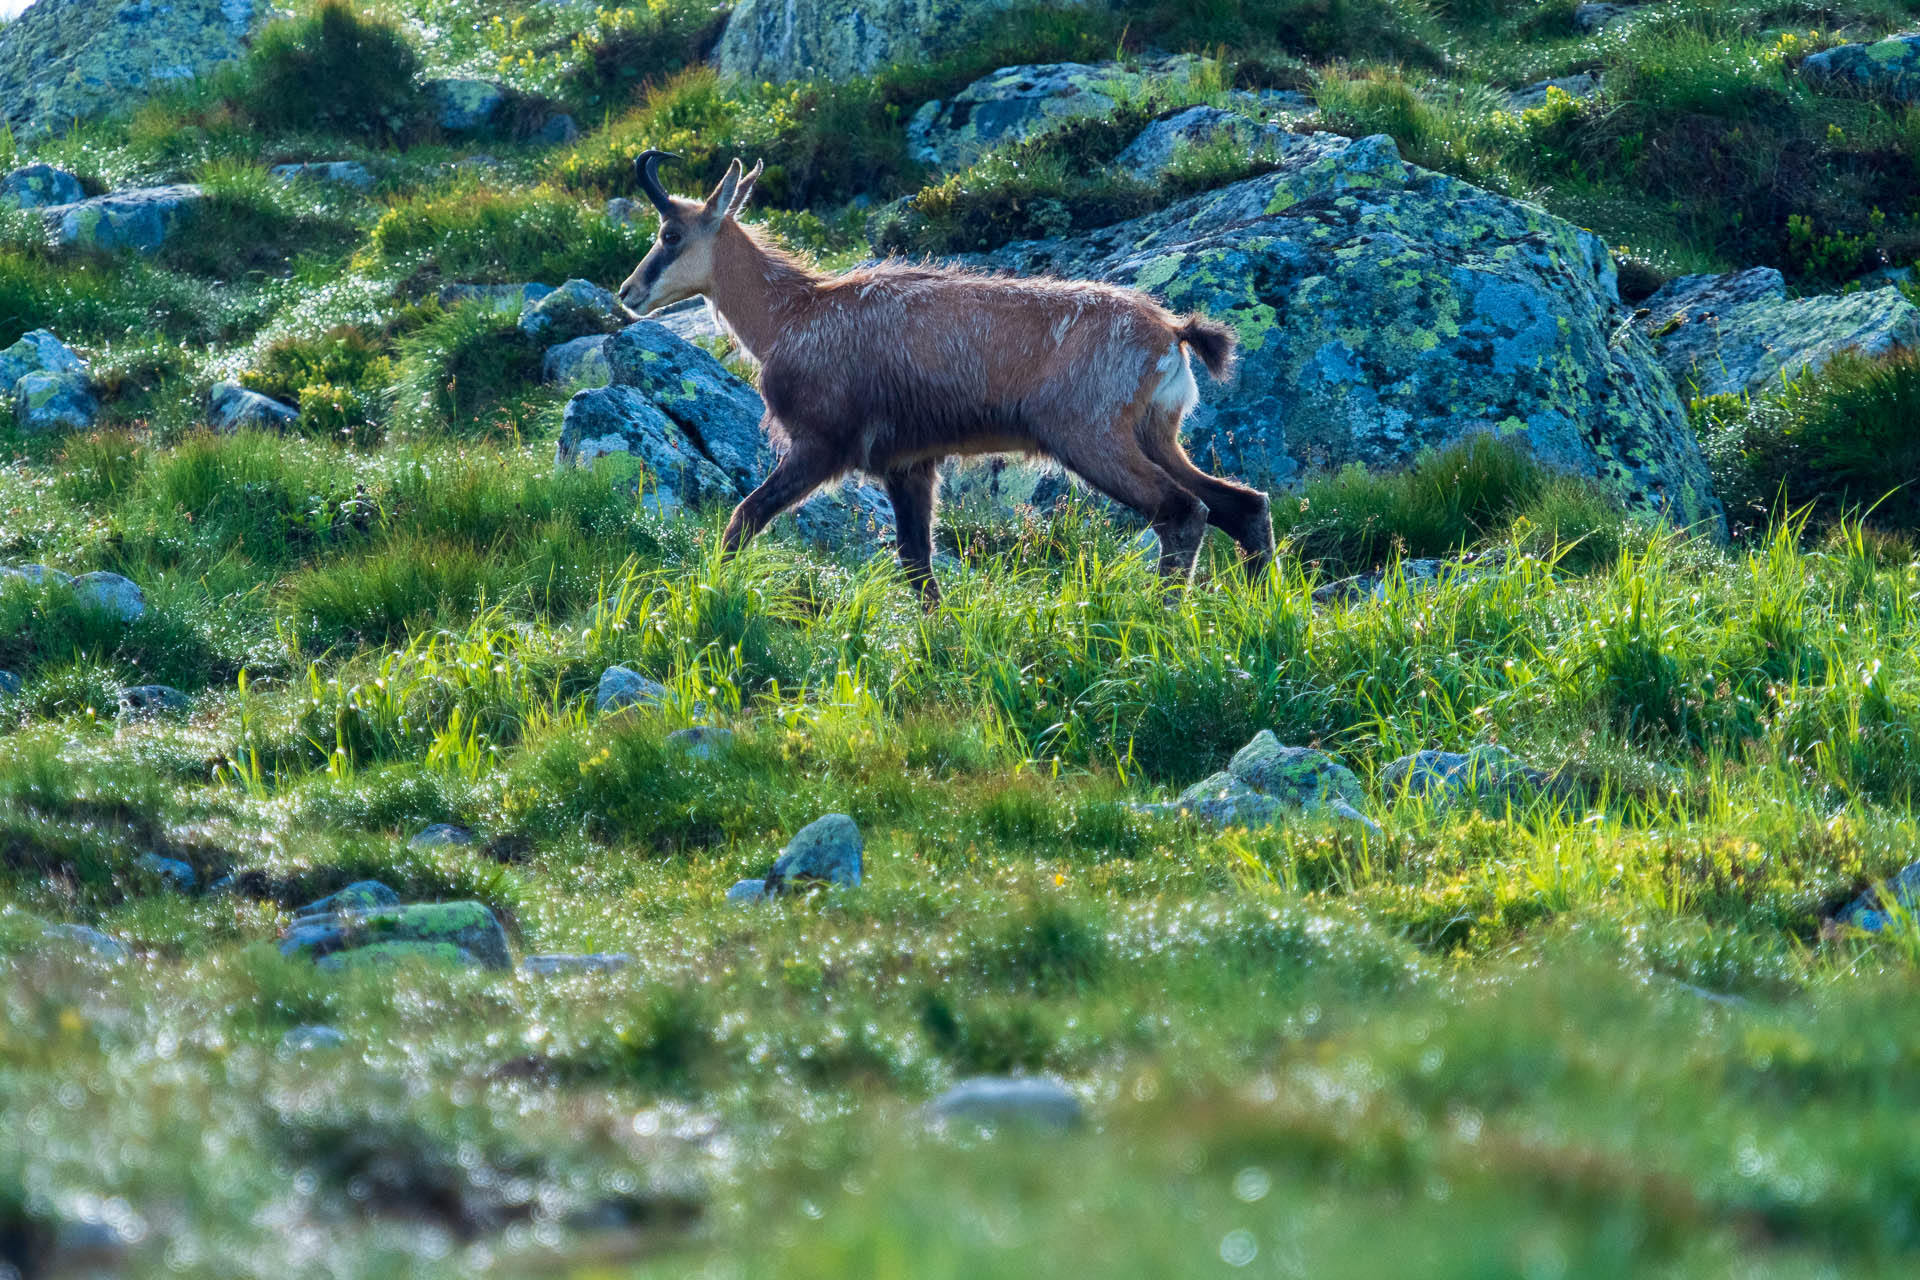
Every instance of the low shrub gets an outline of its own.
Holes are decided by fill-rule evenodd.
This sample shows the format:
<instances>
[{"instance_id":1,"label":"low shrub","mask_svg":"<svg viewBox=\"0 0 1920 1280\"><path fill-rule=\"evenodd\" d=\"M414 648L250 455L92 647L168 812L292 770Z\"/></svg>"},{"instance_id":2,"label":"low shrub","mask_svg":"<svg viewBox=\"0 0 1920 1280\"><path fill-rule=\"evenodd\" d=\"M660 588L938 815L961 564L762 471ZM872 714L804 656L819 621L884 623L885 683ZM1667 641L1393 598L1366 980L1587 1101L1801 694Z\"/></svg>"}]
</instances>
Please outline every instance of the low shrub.
<instances>
[{"instance_id":1,"label":"low shrub","mask_svg":"<svg viewBox=\"0 0 1920 1280\"><path fill-rule=\"evenodd\" d=\"M307 17L271 24L255 40L248 59L248 79L242 99L245 110L259 123L276 128L321 130L359 135L382 141L403 137L415 127L421 110L417 55L399 30L388 22L362 16L348 0L325 0Z\"/></svg>"}]
</instances>

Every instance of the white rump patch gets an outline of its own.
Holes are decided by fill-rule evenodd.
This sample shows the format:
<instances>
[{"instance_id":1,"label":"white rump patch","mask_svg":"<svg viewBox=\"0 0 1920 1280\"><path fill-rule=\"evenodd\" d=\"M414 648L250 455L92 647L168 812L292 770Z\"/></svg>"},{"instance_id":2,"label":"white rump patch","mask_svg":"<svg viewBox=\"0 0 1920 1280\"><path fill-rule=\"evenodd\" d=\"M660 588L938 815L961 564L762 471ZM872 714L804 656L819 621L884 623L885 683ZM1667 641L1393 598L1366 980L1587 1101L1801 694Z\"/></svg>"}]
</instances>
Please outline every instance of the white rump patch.
<instances>
[{"instance_id":1,"label":"white rump patch","mask_svg":"<svg viewBox=\"0 0 1920 1280\"><path fill-rule=\"evenodd\" d=\"M1184 345L1177 340L1156 364L1155 368L1160 377L1152 398L1154 408L1173 414L1184 415L1192 410L1198 402L1199 390L1191 371Z\"/></svg>"}]
</instances>

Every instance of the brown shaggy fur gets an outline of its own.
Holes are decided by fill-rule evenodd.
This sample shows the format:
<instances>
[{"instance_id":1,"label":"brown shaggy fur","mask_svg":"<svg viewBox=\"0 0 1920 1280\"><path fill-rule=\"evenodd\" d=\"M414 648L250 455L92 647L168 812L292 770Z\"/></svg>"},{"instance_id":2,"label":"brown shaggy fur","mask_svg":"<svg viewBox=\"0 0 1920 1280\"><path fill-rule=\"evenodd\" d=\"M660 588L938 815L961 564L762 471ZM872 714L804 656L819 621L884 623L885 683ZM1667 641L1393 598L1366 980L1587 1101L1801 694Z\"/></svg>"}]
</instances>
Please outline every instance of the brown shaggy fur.
<instances>
[{"instance_id":1,"label":"brown shaggy fur","mask_svg":"<svg viewBox=\"0 0 1920 1280\"><path fill-rule=\"evenodd\" d=\"M700 293L760 368L767 429L791 444L775 471L736 509L725 536L730 552L818 487L856 469L883 481L895 510L900 562L931 605L939 596L930 565L937 464L954 455L1020 451L1052 458L1151 521L1161 541L1161 573L1189 581L1206 524L1218 525L1239 543L1252 574L1272 558L1273 538L1265 494L1199 471L1179 443L1180 424L1198 396L1185 353L1190 348L1217 379L1232 370L1234 331L1202 316L1177 317L1141 292L1108 285L1046 278L1015 278L892 262L834 277L822 276L737 222L735 216L752 188L736 163L705 204L674 198L663 212L660 239L621 289L622 302L642 313Z\"/></svg>"}]
</instances>

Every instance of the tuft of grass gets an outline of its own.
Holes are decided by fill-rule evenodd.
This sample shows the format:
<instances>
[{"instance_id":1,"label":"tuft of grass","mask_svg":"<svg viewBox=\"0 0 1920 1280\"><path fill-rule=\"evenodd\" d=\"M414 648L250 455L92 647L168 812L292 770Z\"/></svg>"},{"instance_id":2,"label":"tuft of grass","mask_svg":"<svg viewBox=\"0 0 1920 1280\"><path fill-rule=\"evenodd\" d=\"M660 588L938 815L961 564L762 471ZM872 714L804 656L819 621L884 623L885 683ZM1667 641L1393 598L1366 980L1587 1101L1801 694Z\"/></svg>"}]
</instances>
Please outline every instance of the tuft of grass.
<instances>
[{"instance_id":1,"label":"tuft of grass","mask_svg":"<svg viewBox=\"0 0 1920 1280\"><path fill-rule=\"evenodd\" d=\"M419 58L403 34L393 24L362 15L350 0L323 0L308 16L269 24L254 40L247 61L247 82L240 98L249 117L272 129L327 130L383 142L406 136L417 127L423 104L418 84Z\"/></svg>"},{"instance_id":2,"label":"tuft of grass","mask_svg":"<svg viewBox=\"0 0 1920 1280\"><path fill-rule=\"evenodd\" d=\"M577 197L546 187L507 190L470 186L402 198L390 206L373 226L363 255L370 264L405 266L428 280L557 284L574 277L609 284L625 277L650 245L641 227L613 221Z\"/></svg>"}]
</instances>

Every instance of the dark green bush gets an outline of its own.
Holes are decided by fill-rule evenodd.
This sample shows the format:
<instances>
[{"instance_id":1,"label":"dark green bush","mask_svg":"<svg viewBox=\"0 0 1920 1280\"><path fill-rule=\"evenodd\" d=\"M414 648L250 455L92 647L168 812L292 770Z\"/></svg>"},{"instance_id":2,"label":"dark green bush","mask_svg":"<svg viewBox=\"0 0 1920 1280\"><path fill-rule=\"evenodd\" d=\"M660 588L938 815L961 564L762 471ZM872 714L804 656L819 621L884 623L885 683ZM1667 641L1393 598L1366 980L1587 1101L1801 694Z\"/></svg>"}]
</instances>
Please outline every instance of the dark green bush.
<instances>
[{"instance_id":1,"label":"dark green bush","mask_svg":"<svg viewBox=\"0 0 1920 1280\"><path fill-rule=\"evenodd\" d=\"M418 58L399 30L386 22L361 16L349 0L325 0L310 17L270 25L257 38L249 57L249 80L244 93L244 108L255 120L272 127L334 131L385 140L403 136L415 125L421 109L421 94L417 82Z\"/></svg>"}]
</instances>

